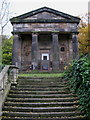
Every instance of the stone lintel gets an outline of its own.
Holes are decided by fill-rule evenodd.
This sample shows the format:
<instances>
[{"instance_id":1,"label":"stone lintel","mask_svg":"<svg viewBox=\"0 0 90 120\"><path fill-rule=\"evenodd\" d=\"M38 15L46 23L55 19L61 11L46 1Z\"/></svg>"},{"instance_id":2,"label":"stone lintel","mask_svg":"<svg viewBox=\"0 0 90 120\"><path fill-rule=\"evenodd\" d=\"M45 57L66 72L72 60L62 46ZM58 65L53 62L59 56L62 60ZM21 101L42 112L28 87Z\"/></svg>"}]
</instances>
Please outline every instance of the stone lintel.
<instances>
[{"instance_id":1,"label":"stone lintel","mask_svg":"<svg viewBox=\"0 0 90 120\"><path fill-rule=\"evenodd\" d=\"M59 33L67 33L74 34L72 33L78 34L80 32L75 31L77 32L69 31L32 31L28 30L30 31L22 31L24 32L16 31L12 32L13 36L15 34L30 34L35 33L33 34L37 33L35 34L44 33L52 33L50 34Z\"/></svg>"}]
</instances>

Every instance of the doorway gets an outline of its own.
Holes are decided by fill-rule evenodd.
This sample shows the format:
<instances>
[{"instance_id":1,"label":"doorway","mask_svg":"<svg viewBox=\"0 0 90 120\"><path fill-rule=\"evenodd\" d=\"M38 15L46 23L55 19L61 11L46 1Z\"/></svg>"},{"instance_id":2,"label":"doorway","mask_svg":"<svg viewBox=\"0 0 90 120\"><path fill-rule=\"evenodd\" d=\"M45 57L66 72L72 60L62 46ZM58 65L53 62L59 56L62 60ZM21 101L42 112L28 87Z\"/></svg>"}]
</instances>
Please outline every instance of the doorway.
<instances>
[{"instance_id":1,"label":"doorway","mask_svg":"<svg viewBox=\"0 0 90 120\"><path fill-rule=\"evenodd\" d=\"M42 53L41 58L41 62L42 60L41 65L41 69L44 71L48 71L49 69L49 53Z\"/></svg>"}]
</instances>

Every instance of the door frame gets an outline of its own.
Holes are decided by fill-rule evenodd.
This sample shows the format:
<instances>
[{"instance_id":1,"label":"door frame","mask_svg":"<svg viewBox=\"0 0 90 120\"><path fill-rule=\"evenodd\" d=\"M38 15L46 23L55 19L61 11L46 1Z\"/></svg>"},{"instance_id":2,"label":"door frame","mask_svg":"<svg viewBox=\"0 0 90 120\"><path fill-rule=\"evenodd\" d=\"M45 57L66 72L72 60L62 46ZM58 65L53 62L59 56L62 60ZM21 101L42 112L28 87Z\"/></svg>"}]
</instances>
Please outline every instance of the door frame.
<instances>
[{"instance_id":1,"label":"door frame","mask_svg":"<svg viewBox=\"0 0 90 120\"><path fill-rule=\"evenodd\" d=\"M46 53L41 53L41 70L44 71L49 71L50 69L50 54L45 52ZM48 69L44 70L46 69L43 69L43 65L47 65L48 67Z\"/></svg>"}]
</instances>

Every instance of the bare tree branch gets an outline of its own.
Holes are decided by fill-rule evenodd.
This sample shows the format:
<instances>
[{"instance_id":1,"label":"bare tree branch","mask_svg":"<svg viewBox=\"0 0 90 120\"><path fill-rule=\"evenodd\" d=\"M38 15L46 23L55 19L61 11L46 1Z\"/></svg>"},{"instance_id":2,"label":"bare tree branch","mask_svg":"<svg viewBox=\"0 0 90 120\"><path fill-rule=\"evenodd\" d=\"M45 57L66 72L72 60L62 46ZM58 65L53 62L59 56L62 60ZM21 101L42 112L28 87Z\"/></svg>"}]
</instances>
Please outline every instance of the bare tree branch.
<instances>
[{"instance_id":1,"label":"bare tree branch","mask_svg":"<svg viewBox=\"0 0 90 120\"><path fill-rule=\"evenodd\" d=\"M2 63L2 38L4 30L4 29L8 23L9 21L9 4L8 0L1 0L0 3L0 66Z\"/></svg>"},{"instance_id":2,"label":"bare tree branch","mask_svg":"<svg viewBox=\"0 0 90 120\"><path fill-rule=\"evenodd\" d=\"M8 0L2 0L1 3L0 16L0 23L1 31L0 29L1 35L3 34L3 30L7 24L9 20L9 8L10 2L9 4Z\"/></svg>"}]
</instances>

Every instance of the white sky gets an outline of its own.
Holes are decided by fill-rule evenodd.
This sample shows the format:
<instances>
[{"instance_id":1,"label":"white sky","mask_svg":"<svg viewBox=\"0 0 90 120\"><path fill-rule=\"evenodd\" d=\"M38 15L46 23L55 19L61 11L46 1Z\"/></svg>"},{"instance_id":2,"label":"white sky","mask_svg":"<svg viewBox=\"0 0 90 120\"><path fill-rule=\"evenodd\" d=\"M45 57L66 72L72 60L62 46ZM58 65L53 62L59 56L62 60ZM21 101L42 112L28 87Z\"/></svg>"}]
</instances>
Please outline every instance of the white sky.
<instances>
[{"instance_id":1,"label":"white sky","mask_svg":"<svg viewBox=\"0 0 90 120\"><path fill-rule=\"evenodd\" d=\"M46 7L44 6L49 7L60 11L74 16L78 16L83 14L84 15L86 13L88 13L88 2L90 1L86 0L73 0L75 1L71 0L9 0L11 5L10 6L10 10L12 14L12 17L16 17L15 16L23 14L31 11L32 10L39 9L37 8ZM12 30L12 28L9 24L8 26L9 28L9 33L8 31L9 35Z\"/></svg>"}]
</instances>

